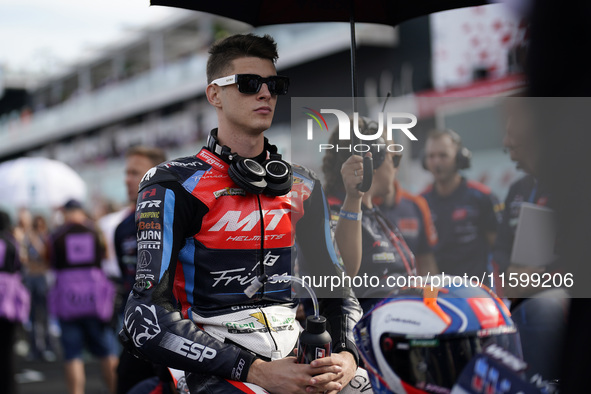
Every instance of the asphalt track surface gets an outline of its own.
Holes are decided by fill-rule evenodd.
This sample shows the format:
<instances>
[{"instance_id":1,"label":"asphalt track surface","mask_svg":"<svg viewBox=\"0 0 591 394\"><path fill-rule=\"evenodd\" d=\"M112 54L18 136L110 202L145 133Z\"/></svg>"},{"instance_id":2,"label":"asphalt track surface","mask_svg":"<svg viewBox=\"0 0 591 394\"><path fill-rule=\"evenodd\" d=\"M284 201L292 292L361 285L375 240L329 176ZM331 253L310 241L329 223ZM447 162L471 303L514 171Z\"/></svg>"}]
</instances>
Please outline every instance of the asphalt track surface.
<instances>
[{"instance_id":1,"label":"asphalt track surface","mask_svg":"<svg viewBox=\"0 0 591 394\"><path fill-rule=\"evenodd\" d=\"M18 394L67 394L67 390L62 359L50 362L44 361L28 361L21 357L16 356L16 377L18 384ZM86 381L86 389L85 394L109 394L106 386L102 380L99 361L90 357L85 361Z\"/></svg>"}]
</instances>

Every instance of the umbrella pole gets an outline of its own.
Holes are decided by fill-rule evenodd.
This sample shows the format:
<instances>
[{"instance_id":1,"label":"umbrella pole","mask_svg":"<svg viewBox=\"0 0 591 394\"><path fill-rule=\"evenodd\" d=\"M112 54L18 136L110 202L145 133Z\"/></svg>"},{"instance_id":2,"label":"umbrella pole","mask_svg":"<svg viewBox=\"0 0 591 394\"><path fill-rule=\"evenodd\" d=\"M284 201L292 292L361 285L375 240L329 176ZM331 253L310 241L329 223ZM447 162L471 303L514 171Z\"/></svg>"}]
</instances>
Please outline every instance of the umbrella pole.
<instances>
[{"instance_id":1,"label":"umbrella pole","mask_svg":"<svg viewBox=\"0 0 591 394\"><path fill-rule=\"evenodd\" d=\"M352 11L350 21L351 43L351 68L352 88L353 108L353 112L357 112L357 104L356 99L358 96L358 90L356 70L356 41L355 24L354 17Z\"/></svg>"},{"instance_id":2,"label":"umbrella pole","mask_svg":"<svg viewBox=\"0 0 591 394\"><path fill-rule=\"evenodd\" d=\"M358 88L356 70L356 38L355 29L354 6L354 1L351 0L350 24L351 38L351 69L352 87L353 113L357 113L357 106ZM371 186L373 175L373 159L370 157L364 157L363 160L364 167L363 176L363 181L356 187L363 192L367 192ZM354 132L351 140L353 145L357 145L360 141ZM356 154L363 155L360 153L353 153Z\"/></svg>"}]
</instances>

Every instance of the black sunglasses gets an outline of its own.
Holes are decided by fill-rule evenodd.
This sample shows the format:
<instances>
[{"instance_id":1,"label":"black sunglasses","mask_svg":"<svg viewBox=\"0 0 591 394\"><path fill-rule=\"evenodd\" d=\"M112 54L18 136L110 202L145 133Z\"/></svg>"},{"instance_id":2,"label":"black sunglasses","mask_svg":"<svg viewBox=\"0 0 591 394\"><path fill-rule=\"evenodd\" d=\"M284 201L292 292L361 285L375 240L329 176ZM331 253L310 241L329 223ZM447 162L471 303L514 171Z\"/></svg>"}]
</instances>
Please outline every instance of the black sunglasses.
<instances>
[{"instance_id":1,"label":"black sunglasses","mask_svg":"<svg viewBox=\"0 0 591 394\"><path fill-rule=\"evenodd\" d=\"M269 91L272 95L284 95L287 93L289 85L289 78L284 76L273 76L265 78L255 74L236 74L234 75L228 76L216 79L210 83L220 86L225 86L237 83L239 92L246 94L255 94L259 92L263 83L267 84Z\"/></svg>"}]
</instances>

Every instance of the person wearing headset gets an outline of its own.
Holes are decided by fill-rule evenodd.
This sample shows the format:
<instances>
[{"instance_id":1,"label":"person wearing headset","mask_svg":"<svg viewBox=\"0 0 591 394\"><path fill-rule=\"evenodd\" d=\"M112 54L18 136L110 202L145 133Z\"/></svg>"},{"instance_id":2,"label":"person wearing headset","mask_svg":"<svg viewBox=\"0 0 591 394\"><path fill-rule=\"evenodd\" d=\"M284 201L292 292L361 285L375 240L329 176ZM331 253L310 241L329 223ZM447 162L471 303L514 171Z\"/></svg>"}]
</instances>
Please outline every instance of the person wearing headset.
<instances>
[{"instance_id":1,"label":"person wearing headset","mask_svg":"<svg viewBox=\"0 0 591 394\"><path fill-rule=\"evenodd\" d=\"M502 218L493 252L493 259L501 271L505 271L507 276L514 275L525 275L531 278L533 274L541 275L558 272L562 269L558 260L546 266L531 266L511 263L511 256L522 203L529 203L549 208L554 207L554 202L546 184L538 179L540 171L540 142L535 136L533 109L529 98L513 97L507 99L505 107L506 121L503 145L510 158L525 174L510 185L505 201ZM523 359L529 364L526 373L528 377L538 374L549 380L560 378L561 359L555 356L563 352L563 338L565 333L570 303L568 295L564 289L556 288L549 289L522 285L517 287L501 289L511 301L510 306L514 321L521 334L523 353ZM559 256L562 252L560 242L556 242L556 252Z\"/></svg>"},{"instance_id":2,"label":"person wearing headset","mask_svg":"<svg viewBox=\"0 0 591 394\"><path fill-rule=\"evenodd\" d=\"M368 192L360 192L359 187L363 180L363 157L351 154L348 150L342 148L345 144L338 139L338 129L335 129L329 138L329 143L338 148L334 150L328 150L323 159L322 169L325 177L325 187L331 209L331 220L334 230L336 243L348 275L371 278L367 284L354 289L365 314L378 302L389 294L392 289L392 279L398 276L416 275L415 257L402 235L394 223L390 222L373 200L377 196L387 195L394 186L396 155L392 152L387 151L385 141L381 136L370 148L373 164L373 179ZM363 117L358 123L363 134L376 134L377 123Z\"/></svg>"},{"instance_id":3,"label":"person wearing headset","mask_svg":"<svg viewBox=\"0 0 591 394\"><path fill-rule=\"evenodd\" d=\"M290 282L272 280L273 276L291 273L295 244L305 258L303 270L315 275L341 275L341 270L331 242L325 199L318 179L305 168L288 164L263 135L271 125L278 96L288 93L289 79L276 73L277 47L272 37L247 34L231 36L211 46L207 67L207 99L217 112L218 127L211 132L207 144L196 155L165 162L149 170L140 183L136 216L138 225L138 256L136 282L128 299L121 340L140 355L184 372L191 393L250 392L247 384L255 384L273 393L318 392L335 393L349 383L357 368L358 356L351 330L361 316L359 304L350 289L344 288L334 298L321 299L321 313L328 319L332 341L332 355L306 364L296 364L292 353L299 337L299 326L295 319L297 306ZM262 284L250 299L244 292L255 279Z\"/></svg>"},{"instance_id":4,"label":"person wearing headset","mask_svg":"<svg viewBox=\"0 0 591 394\"><path fill-rule=\"evenodd\" d=\"M538 266L527 268L523 265L513 265L510 261L521 207L523 203L530 203L550 208L552 205L549 191L546 185L539 182L537 175L539 171L539 143L535 137L531 109L525 99L518 97L513 97L508 99L504 108L506 112L506 125L503 140L503 146L512 161L516 163L516 168L526 173L510 185L504 204L504 208L497 238L493 251L493 259L501 271L531 274L535 272L541 272ZM527 296L530 291L535 289L519 287L511 290L513 296Z\"/></svg>"},{"instance_id":5,"label":"person wearing headset","mask_svg":"<svg viewBox=\"0 0 591 394\"><path fill-rule=\"evenodd\" d=\"M471 152L462 145L460 136L453 130L444 130L432 130L427 136L423 161L424 168L433 174L434 181L421 195L427 200L439 238L434 250L436 262L441 272L449 275L468 276L476 275L480 278L495 269L489 268L489 255L494 244L500 219L501 207L496 196L484 185L475 181L467 180L459 171L470 167Z\"/></svg>"}]
</instances>

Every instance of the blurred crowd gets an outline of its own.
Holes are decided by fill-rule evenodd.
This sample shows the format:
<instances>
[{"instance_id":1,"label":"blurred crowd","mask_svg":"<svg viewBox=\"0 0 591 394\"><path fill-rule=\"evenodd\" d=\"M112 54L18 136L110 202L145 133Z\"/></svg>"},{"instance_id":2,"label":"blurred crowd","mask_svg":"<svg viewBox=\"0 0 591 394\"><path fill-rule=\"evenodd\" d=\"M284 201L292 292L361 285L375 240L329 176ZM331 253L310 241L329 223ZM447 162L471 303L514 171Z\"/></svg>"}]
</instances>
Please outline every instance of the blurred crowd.
<instances>
[{"instance_id":1,"label":"blurred crowd","mask_svg":"<svg viewBox=\"0 0 591 394\"><path fill-rule=\"evenodd\" d=\"M526 202L539 206L556 206L561 215L558 226L564 237L557 250L563 253L575 273L588 266L584 251L588 242L588 184L577 185L577 197L570 193L576 183L564 175L576 168L586 168L579 163L589 144L569 145L578 154L568 153L566 137L589 136L581 132L581 125L533 130L522 115L528 110L520 108L509 117L503 143L511 158L525 173L511 188L507 196L495 196L488 188L465 178L460 172L469 164L470 155L454 132L439 130L429 135L423 158L424 168L433 174L433 184L419 197L405 193L395 178L401 159L391 152L373 152L375 188L362 192L355 188L363 171L362 160L345 155L338 164L328 164L334 183L327 182L333 213L335 238L349 275L375 271L383 261L397 262L387 274L462 273L472 270L500 275L504 272L530 275L555 270L551 263L540 267L513 264L511 254L520 208ZM150 158L132 171L134 162L129 155L126 168L126 181L131 185L130 206L109 216L90 218L78 201L69 201L50 219L21 208L14 227L7 215L0 215L0 266L4 290L9 282L21 307L4 310L0 320L0 366L8 392L12 392L14 370L10 360L14 337L21 326L26 334L26 358L49 361L64 360L70 393L80 392L80 353L85 344L76 340L78 333L94 332L99 341L88 343L88 350L100 359L110 392L127 392L130 388L117 388L117 364L121 367L125 352L121 352L115 339L121 323L120 304L129 292L127 280L134 278L134 225L133 216L139 178L153 165ZM564 392L582 392L588 355L589 302L583 299L573 300L571 311L564 295L525 287L515 294L502 294L502 288L496 288L512 311L513 318L522 335L524 360L532 366L528 373L541 373L544 379L562 378ZM71 253L68 264L86 267L96 275L93 283L102 283L110 313L98 312L95 324L75 326L67 323L69 319L49 301L60 280L58 272L66 260L57 257L69 246ZM532 72L532 95L563 96L589 94L588 72L570 73L586 77L569 83L557 82L555 88L550 84L569 72L561 62L565 57L539 47L550 30L534 31L534 60L547 65ZM555 11L557 3L537 18L555 20L560 14ZM385 294L367 294L365 307L369 309ZM565 51L577 42L565 39L552 46ZM345 235L358 230L354 244L347 235L339 243L339 233L345 228ZM555 150L557 157L549 154L548 140L564 148ZM76 235L70 246L63 235L70 232ZM18 283L25 285L29 299L18 290ZM556 139L555 130L564 130L565 137ZM576 26L568 20L557 18L563 25ZM151 376L159 372L139 366ZM467 265L454 264L450 261L468 261ZM551 122L549 110L542 118ZM577 14L589 15L588 8ZM550 156L561 160L542 160ZM118 228L124 222L127 230ZM504 197L504 204L499 203L499 197ZM121 231L120 243L116 234Z\"/></svg>"},{"instance_id":2,"label":"blurred crowd","mask_svg":"<svg viewBox=\"0 0 591 394\"><path fill-rule=\"evenodd\" d=\"M471 153L453 130L433 130L428 136L422 158L424 169L433 174L433 183L420 195L412 195L403 189L396 177L402 155L383 150L372 150L374 180L371 188L364 193L356 188L363 175L363 159L344 151L327 154L324 160L325 189L331 206L335 243L349 275L436 275L444 272L449 275L498 275L502 272L543 272L545 268L530 269L512 265L510 259L520 206L524 201L543 206L550 204L548 194L535 177L537 153L518 101L505 107L508 118L503 140L505 150L525 175L512 186L503 205L487 186L465 178L460 171L470 167ZM158 368L123 351L117 341L117 334L121 328L124 303L136 280L137 246L135 216L138 184L147 170L166 159L164 152L159 149L139 146L130 149L126 156L125 177L129 206L89 213L79 201L71 200L47 217L23 207L19 208L16 223L11 227L8 214L2 229L4 244L13 243L15 251L13 273L18 274L30 297L30 307L25 318L13 320L13 334L21 338L17 351L28 360L65 361L66 379L71 393L84 393L83 351L87 351L100 359L104 377L111 393L127 393L135 384L160 374ZM514 319L519 329L527 334L523 341L524 358L534 366L531 371L552 379L558 377L557 361L567 314L567 305L563 295L536 294L531 290L507 296L504 301L514 310ZM83 323L75 319L77 311L70 309L71 298L99 296L109 305L100 305L95 299L93 308L105 309ZM365 313L389 294L380 287L376 286L357 293ZM90 287L105 281L98 293L90 294L64 283L84 283L84 278L64 275L85 268L84 276L94 275ZM372 121L365 119L359 127L366 133L374 133ZM8 268L6 256L2 256L2 271ZM338 143L336 130L331 142ZM497 288L502 297L504 288Z\"/></svg>"}]
</instances>

